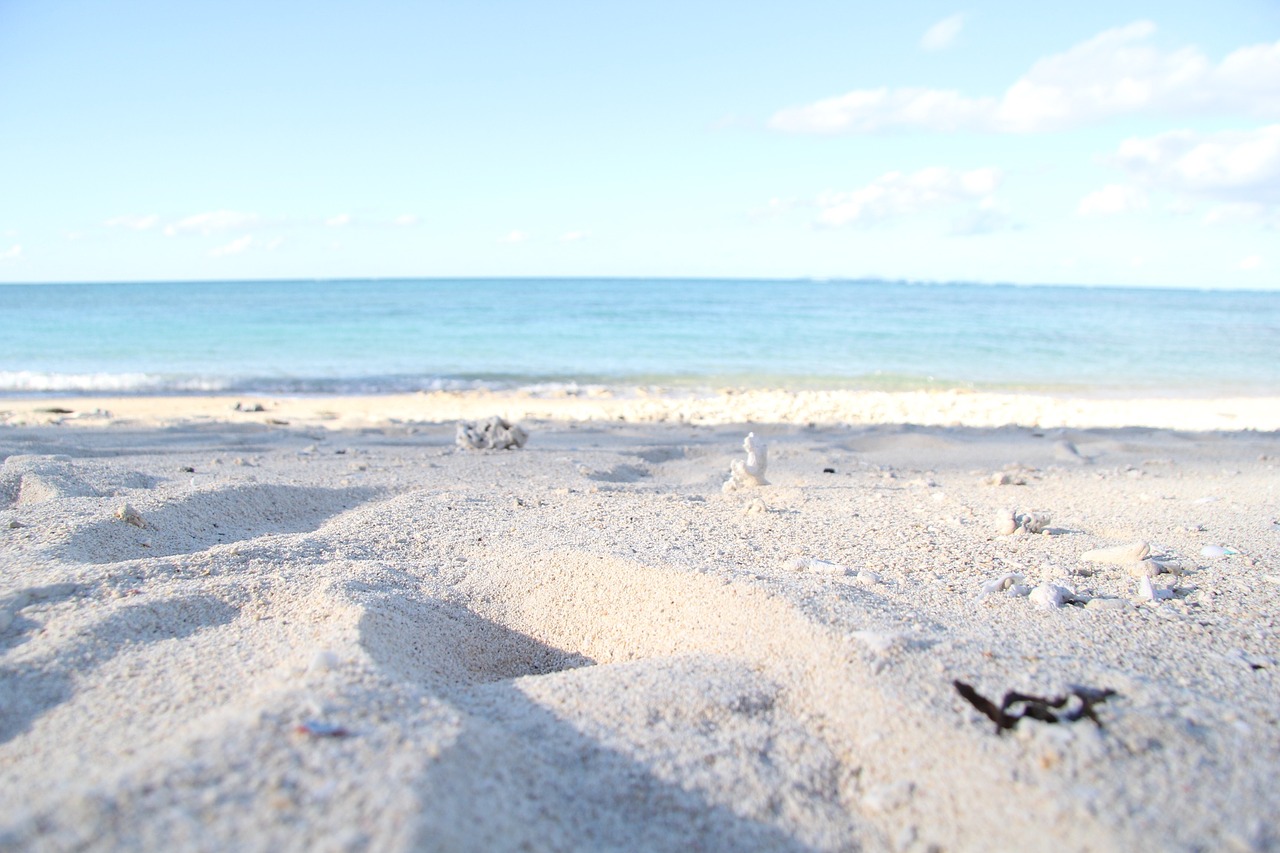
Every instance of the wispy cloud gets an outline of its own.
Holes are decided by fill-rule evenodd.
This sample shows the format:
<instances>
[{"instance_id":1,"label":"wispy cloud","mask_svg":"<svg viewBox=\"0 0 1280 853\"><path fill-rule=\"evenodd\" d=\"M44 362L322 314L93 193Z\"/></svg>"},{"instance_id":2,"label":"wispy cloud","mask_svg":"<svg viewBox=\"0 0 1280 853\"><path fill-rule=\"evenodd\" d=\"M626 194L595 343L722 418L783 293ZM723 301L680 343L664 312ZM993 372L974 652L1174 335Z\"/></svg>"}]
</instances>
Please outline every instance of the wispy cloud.
<instances>
[{"instance_id":1,"label":"wispy cloud","mask_svg":"<svg viewBox=\"0 0 1280 853\"><path fill-rule=\"evenodd\" d=\"M407 227L416 225L419 223L419 219L416 215L410 214L403 214L392 220L392 224L399 227Z\"/></svg>"},{"instance_id":2,"label":"wispy cloud","mask_svg":"<svg viewBox=\"0 0 1280 853\"><path fill-rule=\"evenodd\" d=\"M920 43L921 48L928 51L936 51L944 49L952 45L964 26L965 18L964 13L957 13L941 20L936 23L925 32Z\"/></svg>"},{"instance_id":3,"label":"wispy cloud","mask_svg":"<svg viewBox=\"0 0 1280 853\"><path fill-rule=\"evenodd\" d=\"M153 214L147 215L124 215L111 218L102 223L107 227L116 227L141 231L148 230L157 226L160 221L160 216Z\"/></svg>"},{"instance_id":4,"label":"wispy cloud","mask_svg":"<svg viewBox=\"0 0 1280 853\"><path fill-rule=\"evenodd\" d=\"M884 174L868 185L849 191L823 193L816 201L819 210L817 224L825 226L869 226L889 220L959 203L985 203L986 209L992 209L991 197L1003 178L998 169L982 168L963 172L937 166L909 174L896 171Z\"/></svg>"},{"instance_id":5,"label":"wispy cloud","mask_svg":"<svg viewBox=\"0 0 1280 853\"><path fill-rule=\"evenodd\" d=\"M1130 138L1121 144L1112 161L1137 179L1152 187L1224 200L1280 204L1280 123L1248 131L1226 131L1204 134L1186 130L1172 132L1146 138Z\"/></svg>"},{"instance_id":6,"label":"wispy cloud","mask_svg":"<svg viewBox=\"0 0 1280 853\"><path fill-rule=\"evenodd\" d=\"M520 243L525 242L530 239L530 234L521 230L516 229L511 231L499 238L499 242L508 243Z\"/></svg>"},{"instance_id":7,"label":"wispy cloud","mask_svg":"<svg viewBox=\"0 0 1280 853\"><path fill-rule=\"evenodd\" d=\"M1077 205L1077 213L1082 216L1106 216L1145 210L1148 206L1147 194L1138 187L1120 184L1110 184L1085 196Z\"/></svg>"},{"instance_id":8,"label":"wispy cloud","mask_svg":"<svg viewBox=\"0 0 1280 853\"><path fill-rule=\"evenodd\" d=\"M768 122L773 129L792 133L860 134L892 129L1033 133L1075 127L1123 115L1221 113L1280 118L1280 42L1243 47L1214 64L1194 46L1166 52L1146 44L1155 31L1153 23L1141 21L1106 31L1061 53L1040 59L1000 96L971 96L955 90L922 88L857 89L842 95L779 111Z\"/></svg>"},{"instance_id":9,"label":"wispy cloud","mask_svg":"<svg viewBox=\"0 0 1280 853\"><path fill-rule=\"evenodd\" d=\"M0 252L0 261L7 260L16 259L22 256L23 251L21 244L14 244L7 250Z\"/></svg>"},{"instance_id":10,"label":"wispy cloud","mask_svg":"<svg viewBox=\"0 0 1280 853\"><path fill-rule=\"evenodd\" d=\"M325 225L331 227L343 227L349 224L354 220L350 214L342 213L326 218L324 221Z\"/></svg>"},{"instance_id":11,"label":"wispy cloud","mask_svg":"<svg viewBox=\"0 0 1280 853\"><path fill-rule=\"evenodd\" d=\"M166 225L164 231L166 236L174 236L191 233L206 235L242 228L257 222L259 218L257 214L223 210L192 215Z\"/></svg>"},{"instance_id":12,"label":"wispy cloud","mask_svg":"<svg viewBox=\"0 0 1280 853\"><path fill-rule=\"evenodd\" d=\"M250 235L246 235L232 241L225 245L210 250L209 254L213 257L220 257L239 254L245 251L255 244L254 238Z\"/></svg>"}]
</instances>

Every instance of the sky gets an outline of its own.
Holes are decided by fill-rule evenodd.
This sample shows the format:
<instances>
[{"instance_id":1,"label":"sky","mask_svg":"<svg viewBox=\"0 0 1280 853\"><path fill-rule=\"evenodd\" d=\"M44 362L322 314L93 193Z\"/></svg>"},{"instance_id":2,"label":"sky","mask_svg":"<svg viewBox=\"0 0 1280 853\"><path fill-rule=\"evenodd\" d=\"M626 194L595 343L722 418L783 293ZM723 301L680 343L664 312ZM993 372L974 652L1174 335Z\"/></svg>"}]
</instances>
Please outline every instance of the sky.
<instances>
[{"instance_id":1,"label":"sky","mask_svg":"<svg viewBox=\"0 0 1280 853\"><path fill-rule=\"evenodd\" d=\"M1273 0L1082 0L1068 5L1013 2L644 2L325 2L0 0L0 283L290 278L548 276L827 278L1280 289L1280 4Z\"/></svg>"}]
</instances>

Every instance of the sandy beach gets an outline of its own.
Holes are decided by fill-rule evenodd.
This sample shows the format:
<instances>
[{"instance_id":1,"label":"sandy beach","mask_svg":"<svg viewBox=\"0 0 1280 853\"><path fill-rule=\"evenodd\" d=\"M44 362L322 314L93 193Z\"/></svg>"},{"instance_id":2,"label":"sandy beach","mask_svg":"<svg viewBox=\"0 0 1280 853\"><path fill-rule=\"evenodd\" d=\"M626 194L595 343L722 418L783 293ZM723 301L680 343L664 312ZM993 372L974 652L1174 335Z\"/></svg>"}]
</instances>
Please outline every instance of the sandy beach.
<instances>
[{"instance_id":1,"label":"sandy beach","mask_svg":"<svg viewBox=\"0 0 1280 853\"><path fill-rule=\"evenodd\" d=\"M1280 844L1280 705L1276 704L1280 591L1280 401L1274 398L1113 400L1012 394L731 391L701 394L562 389L554 392L457 392L365 397L140 397L0 399L0 848L244 850L1275 850ZM471 451L455 444L455 422L496 416L521 424L529 436L522 448ZM749 431L767 449L765 483L724 490ZM1002 712L966 698L957 680L998 705L1008 690L1025 695Z\"/></svg>"}]
</instances>

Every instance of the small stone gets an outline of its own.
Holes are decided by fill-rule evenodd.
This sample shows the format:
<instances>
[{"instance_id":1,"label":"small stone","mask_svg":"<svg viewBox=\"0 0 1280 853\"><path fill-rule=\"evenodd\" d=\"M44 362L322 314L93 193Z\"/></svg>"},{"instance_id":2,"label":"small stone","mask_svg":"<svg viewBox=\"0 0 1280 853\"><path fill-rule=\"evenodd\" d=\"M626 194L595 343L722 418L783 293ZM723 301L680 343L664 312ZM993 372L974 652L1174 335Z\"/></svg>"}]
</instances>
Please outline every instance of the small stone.
<instances>
[{"instance_id":1,"label":"small stone","mask_svg":"<svg viewBox=\"0 0 1280 853\"><path fill-rule=\"evenodd\" d=\"M140 513L128 503L124 503L116 510L115 515L116 518L126 523L139 528L145 528L147 525Z\"/></svg>"},{"instance_id":2,"label":"small stone","mask_svg":"<svg viewBox=\"0 0 1280 853\"><path fill-rule=\"evenodd\" d=\"M1042 583L1030 592L1030 600L1035 604L1043 609L1049 610L1061 608L1065 604L1075 599L1074 593L1067 588L1048 583Z\"/></svg>"}]
</instances>

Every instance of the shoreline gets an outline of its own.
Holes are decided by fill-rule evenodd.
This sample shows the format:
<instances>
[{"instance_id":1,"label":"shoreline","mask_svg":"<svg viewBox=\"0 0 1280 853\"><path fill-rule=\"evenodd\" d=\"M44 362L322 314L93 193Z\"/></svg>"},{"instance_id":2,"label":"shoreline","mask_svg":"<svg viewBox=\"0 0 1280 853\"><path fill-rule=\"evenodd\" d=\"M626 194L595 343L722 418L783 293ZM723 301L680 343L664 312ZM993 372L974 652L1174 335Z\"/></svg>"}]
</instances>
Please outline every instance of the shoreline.
<instances>
[{"instance_id":1,"label":"shoreline","mask_svg":"<svg viewBox=\"0 0 1280 853\"><path fill-rule=\"evenodd\" d=\"M713 426L729 424L776 424L838 426L901 424L947 427L984 427L1020 426L1050 429L1108 429L1134 427L1188 431L1280 431L1280 396L1124 397L963 391L888 391L724 389L711 393L649 388L592 388L439 391L383 394L286 395L282 394L94 395L0 396L0 425L24 426L56 423L73 426L125 423L141 426L172 426L190 422L263 424L336 430L384 424L429 424L501 416L511 421L669 423ZM263 411L245 411L259 405Z\"/></svg>"}]
</instances>

